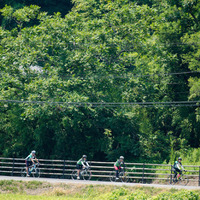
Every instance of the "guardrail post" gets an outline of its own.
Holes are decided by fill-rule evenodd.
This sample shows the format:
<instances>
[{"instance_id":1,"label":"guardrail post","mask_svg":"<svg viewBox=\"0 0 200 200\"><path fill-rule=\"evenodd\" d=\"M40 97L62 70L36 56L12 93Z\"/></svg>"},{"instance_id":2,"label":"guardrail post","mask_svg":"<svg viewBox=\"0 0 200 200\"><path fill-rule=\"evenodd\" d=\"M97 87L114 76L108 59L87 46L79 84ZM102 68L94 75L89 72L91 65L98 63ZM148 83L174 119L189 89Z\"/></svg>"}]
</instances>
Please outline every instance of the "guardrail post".
<instances>
[{"instance_id":1,"label":"guardrail post","mask_svg":"<svg viewBox=\"0 0 200 200\"><path fill-rule=\"evenodd\" d=\"M142 183L144 183L144 173L145 163L143 163L143 170L142 179Z\"/></svg>"},{"instance_id":2,"label":"guardrail post","mask_svg":"<svg viewBox=\"0 0 200 200\"><path fill-rule=\"evenodd\" d=\"M65 173L65 169L66 161L64 160L63 173L63 178L64 180Z\"/></svg>"},{"instance_id":3,"label":"guardrail post","mask_svg":"<svg viewBox=\"0 0 200 200\"><path fill-rule=\"evenodd\" d=\"M200 185L200 165L199 167L199 187Z\"/></svg>"},{"instance_id":4,"label":"guardrail post","mask_svg":"<svg viewBox=\"0 0 200 200\"><path fill-rule=\"evenodd\" d=\"M55 164L55 166L53 160L51 160L51 163L53 167L52 166L52 171L50 171L54 173L53 174L54 174L55 170L56 161ZM56 175L52 175L51 173L50 177L51 175L51 178L57 178L57 176Z\"/></svg>"},{"instance_id":5,"label":"guardrail post","mask_svg":"<svg viewBox=\"0 0 200 200\"><path fill-rule=\"evenodd\" d=\"M13 158L13 159L12 172L11 176L12 175L13 177L14 171L15 158Z\"/></svg>"}]
</instances>

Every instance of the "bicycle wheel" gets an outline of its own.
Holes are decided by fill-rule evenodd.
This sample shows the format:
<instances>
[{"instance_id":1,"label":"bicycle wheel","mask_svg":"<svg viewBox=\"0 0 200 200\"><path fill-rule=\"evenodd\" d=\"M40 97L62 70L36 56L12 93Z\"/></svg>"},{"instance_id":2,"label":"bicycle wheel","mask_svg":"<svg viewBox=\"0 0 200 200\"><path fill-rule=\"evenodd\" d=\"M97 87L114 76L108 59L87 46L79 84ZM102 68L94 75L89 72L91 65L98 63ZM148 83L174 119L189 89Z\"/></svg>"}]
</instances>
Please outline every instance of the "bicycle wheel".
<instances>
[{"instance_id":1,"label":"bicycle wheel","mask_svg":"<svg viewBox=\"0 0 200 200\"><path fill-rule=\"evenodd\" d=\"M115 182L116 180L116 172L114 171L110 173L110 177L109 178L111 182Z\"/></svg>"},{"instance_id":2,"label":"bicycle wheel","mask_svg":"<svg viewBox=\"0 0 200 200\"><path fill-rule=\"evenodd\" d=\"M188 184L189 180L187 176L185 175L181 175L183 176L179 179L178 184L184 186L186 186Z\"/></svg>"},{"instance_id":3,"label":"bicycle wheel","mask_svg":"<svg viewBox=\"0 0 200 200\"><path fill-rule=\"evenodd\" d=\"M174 178L173 179L174 175L171 175L169 176L168 176L167 180L167 184L173 185L177 182Z\"/></svg>"},{"instance_id":4,"label":"bicycle wheel","mask_svg":"<svg viewBox=\"0 0 200 200\"><path fill-rule=\"evenodd\" d=\"M91 172L89 171L84 171L82 174L83 180L90 180L91 178Z\"/></svg>"},{"instance_id":5,"label":"bicycle wheel","mask_svg":"<svg viewBox=\"0 0 200 200\"><path fill-rule=\"evenodd\" d=\"M120 181L125 183L129 182L129 175L126 173L120 173L119 175Z\"/></svg>"},{"instance_id":6,"label":"bicycle wheel","mask_svg":"<svg viewBox=\"0 0 200 200\"><path fill-rule=\"evenodd\" d=\"M21 177L26 177L27 171L26 173L26 168L22 168L21 171Z\"/></svg>"},{"instance_id":7,"label":"bicycle wheel","mask_svg":"<svg viewBox=\"0 0 200 200\"><path fill-rule=\"evenodd\" d=\"M39 168L35 168L32 172L33 173L31 173L33 177L39 178L40 176L40 169Z\"/></svg>"},{"instance_id":8,"label":"bicycle wheel","mask_svg":"<svg viewBox=\"0 0 200 200\"><path fill-rule=\"evenodd\" d=\"M76 170L75 169L72 173L71 177L73 180L77 180L77 178L78 174Z\"/></svg>"}]
</instances>

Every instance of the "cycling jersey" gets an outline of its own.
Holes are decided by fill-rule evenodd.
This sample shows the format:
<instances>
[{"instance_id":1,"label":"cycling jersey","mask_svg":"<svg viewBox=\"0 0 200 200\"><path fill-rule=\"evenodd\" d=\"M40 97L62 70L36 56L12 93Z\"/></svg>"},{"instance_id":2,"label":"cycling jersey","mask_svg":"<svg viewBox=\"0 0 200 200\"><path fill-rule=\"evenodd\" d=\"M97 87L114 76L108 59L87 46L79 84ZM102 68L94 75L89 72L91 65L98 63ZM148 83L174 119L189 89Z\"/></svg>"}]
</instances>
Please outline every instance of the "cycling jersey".
<instances>
[{"instance_id":1,"label":"cycling jersey","mask_svg":"<svg viewBox=\"0 0 200 200\"><path fill-rule=\"evenodd\" d=\"M77 165L85 165L89 166L88 162L81 158L81 160L80 158L77 162Z\"/></svg>"},{"instance_id":2,"label":"cycling jersey","mask_svg":"<svg viewBox=\"0 0 200 200\"><path fill-rule=\"evenodd\" d=\"M181 167L184 171L184 169L181 162L175 161L174 165L174 169L182 170L181 169Z\"/></svg>"},{"instance_id":3,"label":"cycling jersey","mask_svg":"<svg viewBox=\"0 0 200 200\"><path fill-rule=\"evenodd\" d=\"M114 166L118 167L122 167L120 166L125 165L124 162L120 162L120 160L117 160L114 165Z\"/></svg>"},{"instance_id":4,"label":"cycling jersey","mask_svg":"<svg viewBox=\"0 0 200 200\"><path fill-rule=\"evenodd\" d=\"M32 153L26 157L25 160L27 161L31 161L31 159L35 159L35 156L32 155Z\"/></svg>"},{"instance_id":5,"label":"cycling jersey","mask_svg":"<svg viewBox=\"0 0 200 200\"><path fill-rule=\"evenodd\" d=\"M78 165L82 165L82 163L84 160L82 158L78 160L77 163Z\"/></svg>"}]
</instances>

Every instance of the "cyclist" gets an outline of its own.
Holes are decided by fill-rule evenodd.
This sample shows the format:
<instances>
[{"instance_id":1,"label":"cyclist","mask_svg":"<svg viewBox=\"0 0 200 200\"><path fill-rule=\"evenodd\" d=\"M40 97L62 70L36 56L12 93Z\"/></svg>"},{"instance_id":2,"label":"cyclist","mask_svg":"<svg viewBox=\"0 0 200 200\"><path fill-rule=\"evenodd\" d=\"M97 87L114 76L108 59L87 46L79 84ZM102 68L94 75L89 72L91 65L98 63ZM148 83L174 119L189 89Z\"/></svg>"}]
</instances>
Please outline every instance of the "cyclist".
<instances>
[{"instance_id":1,"label":"cyclist","mask_svg":"<svg viewBox=\"0 0 200 200\"><path fill-rule=\"evenodd\" d=\"M181 160L182 162L182 158L180 157L179 157L177 162L176 160L173 167L174 175L174 181L177 177L178 180L181 175L182 173L182 170L186 171L182 165ZM177 176L178 173L178 178Z\"/></svg>"},{"instance_id":2,"label":"cyclist","mask_svg":"<svg viewBox=\"0 0 200 200\"><path fill-rule=\"evenodd\" d=\"M87 168L85 167L89 167L89 165L87 161L87 156L85 155L83 155L81 159L78 160L76 166L78 174L77 178L79 181L80 177L80 172L81 170Z\"/></svg>"},{"instance_id":3,"label":"cyclist","mask_svg":"<svg viewBox=\"0 0 200 200\"><path fill-rule=\"evenodd\" d=\"M35 164L34 160L38 161L36 162L39 163L38 159L36 157L36 152L34 149L25 159L26 167L27 177L31 176L29 174L29 166L32 166L30 165Z\"/></svg>"},{"instance_id":4,"label":"cyclist","mask_svg":"<svg viewBox=\"0 0 200 200\"><path fill-rule=\"evenodd\" d=\"M125 168L124 159L123 155L122 157L121 155L120 158L115 162L114 167L114 168L116 172L116 180L120 179L119 178L119 173L121 170L121 169Z\"/></svg>"}]
</instances>

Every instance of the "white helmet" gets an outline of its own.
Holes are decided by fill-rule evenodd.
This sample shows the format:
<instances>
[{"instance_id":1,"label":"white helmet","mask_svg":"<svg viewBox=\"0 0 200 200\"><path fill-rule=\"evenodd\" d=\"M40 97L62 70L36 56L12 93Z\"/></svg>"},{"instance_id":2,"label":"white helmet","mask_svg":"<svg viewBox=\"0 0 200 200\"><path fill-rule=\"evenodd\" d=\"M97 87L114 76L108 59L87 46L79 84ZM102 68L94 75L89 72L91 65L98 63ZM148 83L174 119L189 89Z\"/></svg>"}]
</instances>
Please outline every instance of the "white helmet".
<instances>
[{"instance_id":1,"label":"white helmet","mask_svg":"<svg viewBox=\"0 0 200 200\"><path fill-rule=\"evenodd\" d=\"M30 153L35 154L36 154L36 151L34 150Z\"/></svg>"}]
</instances>

